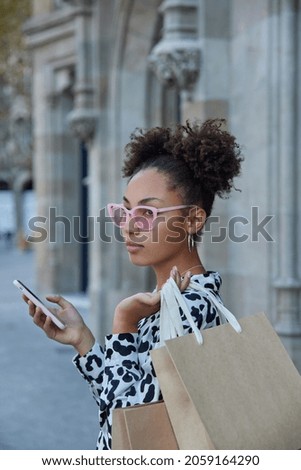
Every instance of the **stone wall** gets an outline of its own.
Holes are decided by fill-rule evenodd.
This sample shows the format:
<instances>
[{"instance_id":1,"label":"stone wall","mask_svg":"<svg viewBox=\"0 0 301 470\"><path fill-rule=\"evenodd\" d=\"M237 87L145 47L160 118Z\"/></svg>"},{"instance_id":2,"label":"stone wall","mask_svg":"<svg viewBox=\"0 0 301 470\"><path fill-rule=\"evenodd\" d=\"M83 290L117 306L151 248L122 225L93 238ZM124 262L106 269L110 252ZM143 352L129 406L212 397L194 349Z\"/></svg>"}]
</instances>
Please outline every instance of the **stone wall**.
<instances>
[{"instance_id":1,"label":"stone wall","mask_svg":"<svg viewBox=\"0 0 301 470\"><path fill-rule=\"evenodd\" d=\"M37 214L42 222L43 232L33 234L36 238L35 242L37 270L37 286L42 293L74 291L79 290L80 268L80 245L72 238L74 217L80 216L80 175L79 171L80 159L79 144L69 129L67 117L73 107L72 76L75 66L74 31L74 16L68 10L39 14L26 23L25 29L28 38L27 43L33 54L33 108L34 168L34 177L37 199Z\"/></svg>"},{"instance_id":2,"label":"stone wall","mask_svg":"<svg viewBox=\"0 0 301 470\"><path fill-rule=\"evenodd\" d=\"M86 2L76 1L60 2L60 8L48 14L35 17L27 27L29 46L33 49L35 65L34 81L36 176L40 213L45 214L52 204L65 215L77 214L80 184L78 144L66 124L68 116L78 137L86 141L89 155L89 215L95 220L107 203L120 201L125 183L121 178L123 148L135 127L159 125L189 118L203 119L218 117L226 118L229 130L236 135L245 156L241 176L234 183L241 191L234 191L229 199L216 201L212 216L217 217L205 233L200 249L206 268L220 271L224 280L223 297L230 309L240 317L264 310L272 321L300 370L300 251L298 235L300 231L300 151L298 127L300 123L300 82L296 78L300 72L300 52L297 46L300 34L300 2L295 0L270 1L266 0L190 0L191 9L197 7L197 42L201 56L198 78L194 86L180 92L157 79L148 62L155 45L164 37L163 19L159 9L161 0L104 0ZM98 234L89 246L89 296L91 303L91 323L96 334L100 337L109 332L115 305L119 299L133 292L153 288L153 278L149 270L131 266L120 241L104 242L104 235L114 235L107 225L101 225ZM37 250L40 285L43 289L77 290L77 277L80 270L79 247L75 244L67 246L59 241L55 246L39 245ZM184 21L179 10L170 17L174 21L172 37L184 35Z\"/></svg>"}]
</instances>

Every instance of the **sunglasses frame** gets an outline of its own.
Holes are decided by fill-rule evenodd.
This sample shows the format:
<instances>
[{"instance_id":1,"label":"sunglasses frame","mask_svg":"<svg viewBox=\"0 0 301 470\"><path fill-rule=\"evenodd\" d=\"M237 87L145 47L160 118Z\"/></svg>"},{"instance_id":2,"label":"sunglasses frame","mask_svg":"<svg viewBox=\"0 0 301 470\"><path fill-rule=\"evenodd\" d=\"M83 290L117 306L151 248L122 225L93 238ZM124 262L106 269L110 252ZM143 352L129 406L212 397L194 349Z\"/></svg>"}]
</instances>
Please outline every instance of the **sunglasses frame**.
<instances>
[{"instance_id":1,"label":"sunglasses frame","mask_svg":"<svg viewBox=\"0 0 301 470\"><path fill-rule=\"evenodd\" d=\"M120 228L124 227L128 222L131 219L138 216L135 216L135 211L138 209L144 209L153 211L154 216L152 220L151 225L148 231L152 230L155 221L159 213L167 212L181 209L193 206L189 205L182 205L166 207L162 208L158 208L151 206L140 205L136 206L131 209L128 209L122 204L109 203L107 206L108 213L112 220L115 225ZM113 214L113 210L119 208L125 211L126 218L125 222L120 225L117 224L114 220Z\"/></svg>"}]
</instances>

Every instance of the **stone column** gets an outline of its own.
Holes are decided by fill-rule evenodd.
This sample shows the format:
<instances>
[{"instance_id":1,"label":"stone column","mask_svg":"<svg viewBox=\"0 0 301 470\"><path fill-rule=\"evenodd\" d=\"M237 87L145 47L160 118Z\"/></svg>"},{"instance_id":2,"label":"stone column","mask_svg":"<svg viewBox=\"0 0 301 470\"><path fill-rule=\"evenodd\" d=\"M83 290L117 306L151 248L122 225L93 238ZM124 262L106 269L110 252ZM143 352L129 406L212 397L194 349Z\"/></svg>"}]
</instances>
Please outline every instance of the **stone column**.
<instances>
[{"instance_id":1,"label":"stone column","mask_svg":"<svg viewBox=\"0 0 301 470\"><path fill-rule=\"evenodd\" d=\"M198 78L200 67L200 52L197 29L198 25L198 0L165 0L162 4L160 10L163 15L163 37L153 49L149 57L149 62L160 80L169 87L176 87L182 94L190 91Z\"/></svg>"},{"instance_id":2,"label":"stone column","mask_svg":"<svg viewBox=\"0 0 301 470\"><path fill-rule=\"evenodd\" d=\"M103 269L103 256L101 244L99 237L99 211L102 199L101 194L103 190L101 183L101 169L100 152L98 142L99 130L96 125L99 118L99 112L95 107L95 88L93 82L93 76L100 71L96 71L98 60L92 57L93 52L98 36L94 29L93 16L96 12L93 8L94 0L66 0L64 1L74 7L76 52L75 50L76 62L75 69L74 106L68 117L70 127L74 134L80 141L85 143L88 156L88 176L87 180L89 208L89 218L90 224L89 228L90 240L88 247L88 272L89 284L88 288L91 307L89 321L94 334L99 338L103 332L105 319L103 312L105 308L105 296L102 284L101 270Z\"/></svg>"},{"instance_id":3,"label":"stone column","mask_svg":"<svg viewBox=\"0 0 301 470\"><path fill-rule=\"evenodd\" d=\"M284 344L300 369L301 367L301 282L299 269L300 257L300 242L300 236L298 226L301 207L298 198L298 186L300 182L300 175L298 171L298 159L301 154L297 144L299 119L297 98L300 91L300 83L296 80L298 67L297 53L298 47L298 19L297 10L299 2L295 0L281 0L278 4L278 11L273 11L274 19L272 30L274 34L274 40L278 41L278 49L274 55L276 63L275 71L278 75L276 84L272 82L272 88L277 89L272 98L278 102L273 103L274 130L270 136L276 140L272 147L276 155L272 155L273 165L277 165L277 170L274 174L273 192L270 197L275 199L274 209L277 215L276 222L276 242L273 255L277 258L274 267L276 274L273 284L276 308L275 328L283 340Z\"/></svg>"},{"instance_id":4,"label":"stone column","mask_svg":"<svg viewBox=\"0 0 301 470\"><path fill-rule=\"evenodd\" d=\"M93 101L94 97L92 81L92 72L93 68L92 59L92 52L91 20L94 0L68 0L66 3L72 4L76 8L74 10L76 35L75 39L76 43L76 56L77 60L76 67L74 95L75 93L75 102L73 111L69 115L69 120L72 130L79 139L86 142L92 138L95 130L96 114L93 108Z\"/></svg>"}]
</instances>

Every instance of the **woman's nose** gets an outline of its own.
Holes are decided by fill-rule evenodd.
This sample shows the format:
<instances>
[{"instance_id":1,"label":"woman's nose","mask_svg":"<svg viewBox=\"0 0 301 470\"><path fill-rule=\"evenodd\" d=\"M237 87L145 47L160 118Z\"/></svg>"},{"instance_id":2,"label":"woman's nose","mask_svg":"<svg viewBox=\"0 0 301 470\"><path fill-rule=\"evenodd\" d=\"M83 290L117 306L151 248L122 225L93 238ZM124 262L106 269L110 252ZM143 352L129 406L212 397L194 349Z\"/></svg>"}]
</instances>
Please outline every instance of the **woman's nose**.
<instances>
[{"instance_id":1,"label":"woman's nose","mask_svg":"<svg viewBox=\"0 0 301 470\"><path fill-rule=\"evenodd\" d=\"M126 221L123 226L122 229L124 233L130 234L137 233L141 231L143 227L143 223L136 218L136 217L129 214L127 215Z\"/></svg>"}]
</instances>

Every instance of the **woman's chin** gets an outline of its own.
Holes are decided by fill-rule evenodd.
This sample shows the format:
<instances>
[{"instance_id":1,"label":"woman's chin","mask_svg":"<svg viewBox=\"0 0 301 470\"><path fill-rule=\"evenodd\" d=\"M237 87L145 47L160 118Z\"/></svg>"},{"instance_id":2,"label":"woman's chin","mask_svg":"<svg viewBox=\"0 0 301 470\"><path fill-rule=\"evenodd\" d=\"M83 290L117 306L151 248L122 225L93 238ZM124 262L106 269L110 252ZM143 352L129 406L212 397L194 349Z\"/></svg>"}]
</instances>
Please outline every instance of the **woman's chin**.
<instances>
[{"instance_id":1,"label":"woman's chin","mask_svg":"<svg viewBox=\"0 0 301 470\"><path fill-rule=\"evenodd\" d=\"M140 258L137 254L131 253L129 253L129 258L132 264L138 266L150 266L151 264L151 262L149 262L141 257Z\"/></svg>"}]
</instances>

